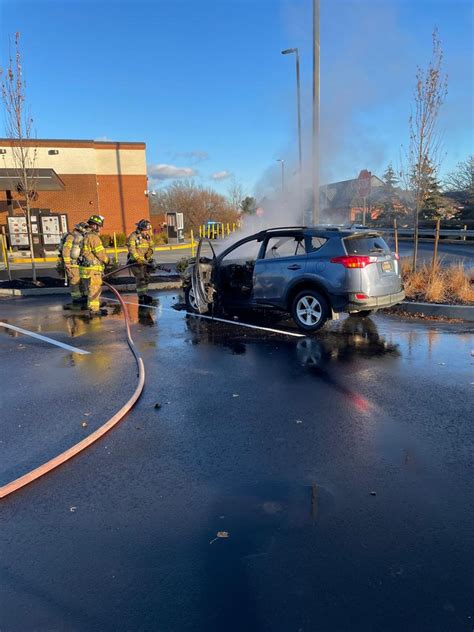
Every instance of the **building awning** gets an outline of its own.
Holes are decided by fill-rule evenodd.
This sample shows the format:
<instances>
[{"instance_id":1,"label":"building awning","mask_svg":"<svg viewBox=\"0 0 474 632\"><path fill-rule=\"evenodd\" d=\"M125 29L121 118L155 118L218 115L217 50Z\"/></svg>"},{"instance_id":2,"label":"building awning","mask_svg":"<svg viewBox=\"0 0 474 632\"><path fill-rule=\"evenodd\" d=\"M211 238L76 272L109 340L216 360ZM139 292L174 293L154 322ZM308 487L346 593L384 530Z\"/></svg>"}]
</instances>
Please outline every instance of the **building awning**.
<instances>
[{"instance_id":1,"label":"building awning","mask_svg":"<svg viewBox=\"0 0 474 632\"><path fill-rule=\"evenodd\" d=\"M32 188L38 191L50 191L65 190L65 185L53 169L27 169L28 176L33 180ZM18 170L13 168L0 168L0 191L17 191L20 184L21 180L18 176Z\"/></svg>"}]
</instances>

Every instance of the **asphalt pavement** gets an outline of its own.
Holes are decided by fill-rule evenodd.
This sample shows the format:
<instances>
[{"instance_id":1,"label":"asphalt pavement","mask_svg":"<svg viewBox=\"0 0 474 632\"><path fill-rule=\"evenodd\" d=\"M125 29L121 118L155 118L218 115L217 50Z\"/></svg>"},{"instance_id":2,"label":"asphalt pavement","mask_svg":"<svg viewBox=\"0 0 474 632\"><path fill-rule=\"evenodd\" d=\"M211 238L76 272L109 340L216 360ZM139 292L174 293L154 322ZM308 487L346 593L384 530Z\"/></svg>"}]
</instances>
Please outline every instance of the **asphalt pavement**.
<instances>
[{"instance_id":1,"label":"asphalt pavement","mask_svg":"<svg viewBox=\"0 0 474 632\"><path fill-rule=\"evenodd\" d=\"M0 502L0 630L4 632L147 631L441 632L471 631L474 626L474 501L472 412L474 347L473 329L463 324L409 320L380 314L371 319L345 318L312 337L294 337L199 319L174 309L180 295L170 292L159 295L156 309L138 309L134 295L128 296L133 336L145 362L146 390L133 411L112 431L80 456ZM48 459L97 428L131 396L136 384L136 367L125 342L120 307L112 306L108 318L89 320L63 311L58 297L0 299L0 320L91 352L81 355L0 327L1 447L0 485ZM258 316L246 321L298 333L290 321L274 322Z\"/></svg>"}]
</instances>

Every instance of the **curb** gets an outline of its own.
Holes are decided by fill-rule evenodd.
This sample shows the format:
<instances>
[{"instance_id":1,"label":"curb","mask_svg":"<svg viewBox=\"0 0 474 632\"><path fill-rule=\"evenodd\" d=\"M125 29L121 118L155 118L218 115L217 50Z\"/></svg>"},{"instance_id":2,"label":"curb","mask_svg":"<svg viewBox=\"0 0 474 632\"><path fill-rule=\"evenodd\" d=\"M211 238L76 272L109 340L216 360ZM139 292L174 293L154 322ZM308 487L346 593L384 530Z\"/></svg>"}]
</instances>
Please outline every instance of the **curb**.
<instances>
[{"instance_id":1,"label":"curb","mask_svg":"<svg viewBox=\"0 0 474 632\"><path fill-rule=\"evenodd\" d=\"M455 305L439 304L423 302L411 302L405 301L390 308L391 311L405 313L416 314L424 316L463 320L469 322L474 322L474 306L468 305Z\"/></svg>"},{"instance_id":2,"label":"curb","mask_svg":"<svg viewBox=\"0 0 474 632\"><path fill-rule=\"evenodd\" d=\"M17 289L0 289L0 297L37 296L62 295L69 294L69 287L54 287L52 288L39 288ZM149 284L149 289L154 290L181 289L182 285L181 281L162 281L158 282L153 282ZM117 286L114 286L121 291L135 291L136 287L135 283Z\"/></svg>"}]
</instances>

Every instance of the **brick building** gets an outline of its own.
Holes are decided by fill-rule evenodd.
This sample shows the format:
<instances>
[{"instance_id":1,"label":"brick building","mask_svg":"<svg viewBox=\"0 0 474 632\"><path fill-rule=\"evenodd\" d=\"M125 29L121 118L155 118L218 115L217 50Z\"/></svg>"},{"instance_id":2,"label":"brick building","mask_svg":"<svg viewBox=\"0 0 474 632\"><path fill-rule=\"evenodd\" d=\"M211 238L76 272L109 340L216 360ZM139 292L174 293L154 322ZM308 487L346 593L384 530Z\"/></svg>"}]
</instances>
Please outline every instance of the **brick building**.
<instances>
[{"instance_id":1,"label":"brick building","mask_svg":"<svg viewBox=\"0 0 474 632\"><path fill-rule=\"evenodd\" d=\"M30 205L35 208L67 215L69 228L94 213L103 215L105 219L104 233L128 233L133 230L137 221L143 218L149 219L149 207L147 194L146 147L143 142L103 142L88 140L35 140L29 141L30 146L36 148L35 170L31 173L37 182L37 195ZM14 200L19 197L16 191L15 168L12 152L12 140L0 138L0 226L7 226L7 215L21 214Z\"/></svg>"}]
</instances>

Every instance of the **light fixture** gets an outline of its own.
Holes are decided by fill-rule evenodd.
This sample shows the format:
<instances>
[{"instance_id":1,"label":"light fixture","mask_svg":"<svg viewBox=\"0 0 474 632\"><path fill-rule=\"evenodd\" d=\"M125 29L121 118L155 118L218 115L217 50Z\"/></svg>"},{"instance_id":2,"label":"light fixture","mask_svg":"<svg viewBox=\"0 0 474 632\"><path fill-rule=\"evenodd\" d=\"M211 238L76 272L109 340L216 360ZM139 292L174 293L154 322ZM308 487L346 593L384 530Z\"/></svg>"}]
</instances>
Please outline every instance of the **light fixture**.
<instances>
[{"instance_id":1,"label":"light fixture","mask_svg":"<svg viewBox=\"0 0 474 632\"><path fill-rule=\"evenodd\" d=\"M3 148L0 148L0 155L5 155L7 152L7 150Z\"/></svg>"},{"instance_id":2,"label":"light fixture","mask_svg":"<svg viewBox=\"0 0 474 632\"><path fill-rule=\"evenodd\" d=\"M51 155L57 155L59 154L59 150L55 149L50 149L49 151L48 149L48 154Z\"/></svg>"}]
</instances>

